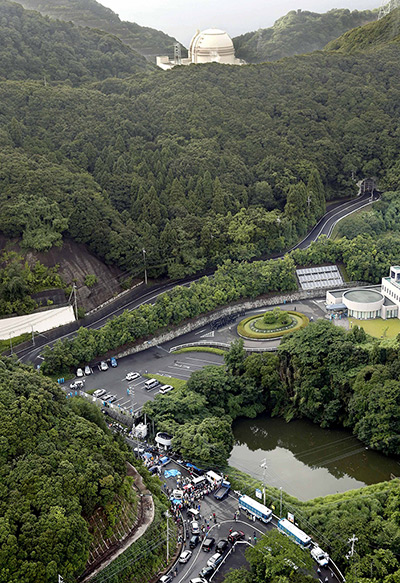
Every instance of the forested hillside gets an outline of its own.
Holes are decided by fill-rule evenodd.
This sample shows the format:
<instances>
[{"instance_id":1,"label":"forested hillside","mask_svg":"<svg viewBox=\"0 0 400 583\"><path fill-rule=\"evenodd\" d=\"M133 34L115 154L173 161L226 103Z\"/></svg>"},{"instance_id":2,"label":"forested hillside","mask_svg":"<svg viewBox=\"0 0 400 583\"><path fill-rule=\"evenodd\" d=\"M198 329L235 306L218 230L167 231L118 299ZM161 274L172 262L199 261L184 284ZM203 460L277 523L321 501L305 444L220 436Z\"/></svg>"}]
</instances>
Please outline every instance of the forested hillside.
<instances>
[{"instance_id":1,"label":"forested hillside","mask_svg":"<svg viewBox=\"0 0 400 583\"><path fill-rule=\"evenodd\" d=\"M0 78L17 80L36 79L44 82L63 81L73 86L110 77L124 77L148 70L152 70L152 66L140 55L125 45L115 37L97 30L85 30L70 23L52 20L41 15L37 12L25 10L18 4L0 0Z\"/></svg>"},{"instance_id":2,"label":"forested hillside","mask_svg":"<svg viewBox=\"0 0 400 583\"><path fill-rule=\"evenodd\" d=\"M151 275L180 277L220 263L227 259L248 259L281 251L298 241L325 210L325 198L356 195L356 180L372 175L379 177L381 186L390 187L400 149L399 114L400 101L399 46L392 44L366 55L346 56L324 52L256 66L226 67L214 64L134 76L129 79L110 79L75 89L66 84L6 81L0 83L1 120L0 139L0 229L9 237L21 237L36 249L47 250L65 234L90 247L98 256L128 272L142 272L144 247ZM366 92L365 79L375 79Z\"/></svg>"},{"instance_id":3,"label":"forested hillside","mask_svg":"<svg viewBox=\"0 0 400 583\"><path fill-rule=\"evenodd\" d=\"M334 9L322 14L299 10L290 12L276 21L272 27L244 34L233 39L237 57L241 58L250 63L260 63L266 61L274 61L286 56L291 56L297 54L303 54L322 49L328 42L340 36L347 31L377 19L377 10L351 11L344 9Z\"/></svg>"},{"instance_id":4,"label":"forested hillside","mask_svg":"<svg viewBox=\"0 0 400 583\"><path fill-rule=\"evenodd\" d=\"M102 30L117 36L127 45L148 58L153 58L157 55L173 55L173 46L176 40L163 32L152 28L140 26L138 24L121 20L112 10L93 0L21 0L20 4L28 8L36 10L53 18L73 22L78 25Z\"/></svg>"},{"instance_id":5,"label":"forested hillside","mask_svg":"<svg viewBox=\"0 0 400 583\"><path fill-rule=\"evenodd\" d=\"M131 485L126 476L125 453L112 438L99 410L88 403L76 401L70 404L56 384L28 368L15 363L10 359L3 359L0 363L0 424L1 454L0 471L1 475L0 508L1 531L0 538L0 580L9 583L49 583L57 580L57 575L62 574L69 582L84 570L91 539L89 532L88 521L95 509L104 508L112 504L117 494L123 498L131 491Z\"/></svg>"},{"instance_id":6,"label":"forested hillside","mask_svg":"<svg viewBox=\"0 0 400 583\"><path fill-rule=\"evenodd\" d=\"M329 43L324 49L328 51L336 51L341 53L350 54L354 52L366 52L376 50L376 48L391 42L400 44L400 7L391 12L383 19L375 23L349 31L340 37Z\"/></svg>"}]
</instances>

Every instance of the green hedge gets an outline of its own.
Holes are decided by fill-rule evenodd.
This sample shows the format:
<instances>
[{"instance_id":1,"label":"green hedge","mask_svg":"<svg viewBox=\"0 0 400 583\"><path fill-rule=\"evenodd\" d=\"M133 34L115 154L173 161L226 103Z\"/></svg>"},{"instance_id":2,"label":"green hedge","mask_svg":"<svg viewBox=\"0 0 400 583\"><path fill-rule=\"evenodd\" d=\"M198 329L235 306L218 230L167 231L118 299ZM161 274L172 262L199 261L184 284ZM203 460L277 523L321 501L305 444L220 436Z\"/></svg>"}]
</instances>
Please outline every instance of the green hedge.
<instances>
[{"instance_id":1,"label":"green hedge","mask_svg":"<svg viewBox=\"0 0 400 583\"><path fill-rule=\"evenodd\" d=\"M296 326L274 332L259 333L245 330L245 325L252 320L260 318L260 315L252 316L246 318L239 323L237 327L237 331L240 336L244 338L257 339L268 339L277 338L290 333L301 329L305 327L309 324L309 318L300 312L290 311L288 309L287 313L296 317L301 320Z\"/></svg>"}]
</instances>

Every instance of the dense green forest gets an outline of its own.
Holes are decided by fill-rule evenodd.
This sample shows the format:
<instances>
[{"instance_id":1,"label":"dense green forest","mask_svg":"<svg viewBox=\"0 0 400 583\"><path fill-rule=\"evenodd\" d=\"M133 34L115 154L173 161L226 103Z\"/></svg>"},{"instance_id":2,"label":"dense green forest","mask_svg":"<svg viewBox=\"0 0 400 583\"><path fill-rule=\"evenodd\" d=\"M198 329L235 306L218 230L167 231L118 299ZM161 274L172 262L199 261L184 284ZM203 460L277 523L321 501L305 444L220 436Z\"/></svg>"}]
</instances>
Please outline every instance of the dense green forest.
<instances>
[{"instance_id":1,"label":"dense green forest","mask_svg":"<svg viewBox=\"0 0 400 583\"><path fill-rule=\"evenodd\" d=\"M57 273L57 266L48 268L38 261L28 263L23 256L16 253L4 251L0 255L0 316L15 314L20 315L31 312L38 307L37 303L31 296L37 292L52 288L62 288L66 286Z\"/></svg>"},{"instance_id":2,"label":"dense green forest","mask_svg":"<svg viewBox=\"0 0 400 583\"><path fill-rule=\"evenodd\" d=\"M353 28L361 26L377 19L377 10L372 11L368 10L351 12L347 9L334 9L322 14L306 11L298 10L293 10L276 21L272 27L244 34L233 39L237 57L241 58L250 63L260 63L266 61L275 61L284 57L312 52L323 48L327 43Z\"/></svg>"},{"instance_id":3,"label":"dense green forest","mask_svg":"<svg viewBox=\"0 0 400 583\"><path fill-rule=\"evenodd\" d=\"M148 70L152 70L152 66L140 55L122 43L118 38L97 30L83 29L70 23L50 19L32 11L25 10L18 4L0 0L0 79L24 80L29 79L41 80L45 83L53 81L65 82L73 86L110 77L124 77Z\"/></svg>"},{"instance_id":4,"label":"dense green forest","mask_svg":"<svg viewBox=\"0 0 400 583\"><path fill-rule=\"evenodd\" d=\"M173 46L176 40L163 32L149 27L139 26L138 24L121 20L112 10L93 0L21 0L20 4L27 8L36 10L53 18L73 22L78 25L103 30L120 38L122 42L141 54L149 58L153 58L157 55L173 55Z\"/></svg>"},{"instance_id":5,"label":"dense green forest","mask_svg":"<svg viewBox=\"0 0 400 583\"><path fill-rule=\"evenodd\" d=\"M400 43L400 32L399 28L400 18L400 9L398 8L389 14L388 17L377 22L354 30L350 30L338 38L330 42L324 49L328 51L336 51L342 53L349 54L360 51L367 52L381 46L391 42Z\"/></svg>"},{"instance_id":6,"label":"dense green forest","mask_svg":"<svg viewBox=\"0 0 400 583\"><path fill-rule=\"evenodd\" d=\"M389 192L383 195L382 200L375 204L373 213L380 213L377 220L365 220L366 232L361 234L357 230L351 238L330 239L322 238L305 250L297 249L280 261L226 262L217 268L213 277L205 277L187 287L179 286L158 297L154 305L144 305L132 312L127 312L109 321L99 330L80 329L75 339L56 343L52 349L46 347L44 351L45 360L42 366L43 371L50 374L61 373L95 359L108 352L115 351L151 336L163 329L167 329L232 302L273 292L287 292L297 289L295 267L333 263L340 263L344 265L350 280L377 283L388 273L390 265L397 264L400 253L400 195ZM371 223L379 226L376 232L367 232Z\"/></svg>"},{"instance_id":7,"label":"dense green forest","mask_svg":"<svg viewBox=\"0 0 400 583\"><path fill-rule=\"evenodd\" d=\"M146 249L150 275L178 278L221 263L228 259L243 260L279 252L297 242L324 212L326 198L355 194L355 179L375 174L383 187L390 187L400 146L399 118L400 79L397 74L400 46L389 45L367 55L345 56L326 52L256 66L226 67L215 64L194 66L118 80L114 78L80 88L39 83L7 81L0 83L1 116L0 145L0 202L7 212L2 214L0 228L10 237L25 237L33 224L41 233L32 243L36 248L48 248L57 237L67 234L84 243L102 259L134 274L143 268L142 248ZM375 80L365 91L365 80L369 77Z\"/></svg>"},{"instance_id":8,"label":"dense green forest","mask_svg":"<svg viewBox=\"0 0 400 583\"><path fill-rule=\"evenodd\" d=\"M1 519L0 550L0 580L9 583L52 583L60 572L69 582L82 572L88 558L90 539L87 521L96 508L105 508L112 503L116 495L124 497L127 484L125 463L126 453L114 440L108 430L100 411L89 403L76 400L68 402L56 384L28 368L4 358L0 363L0 383L1 405L0 413L1 467L0 515Z\"/></svg>"}]
</instances>

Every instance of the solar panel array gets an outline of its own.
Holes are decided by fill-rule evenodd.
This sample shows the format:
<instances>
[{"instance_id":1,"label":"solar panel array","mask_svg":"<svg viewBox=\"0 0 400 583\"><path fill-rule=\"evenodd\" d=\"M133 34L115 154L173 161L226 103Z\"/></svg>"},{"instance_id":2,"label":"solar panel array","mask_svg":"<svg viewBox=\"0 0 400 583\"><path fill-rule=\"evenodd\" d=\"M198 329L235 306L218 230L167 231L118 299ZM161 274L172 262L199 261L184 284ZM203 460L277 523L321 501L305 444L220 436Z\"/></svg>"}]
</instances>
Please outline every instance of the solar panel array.
<instances>
[{"instance_id":1,"label":"solar panel array","mask_svg":"<svg viewBox=\"0 0 400 583\"><path fill-rule=\"evenodd\" d=\"M343 280L337 266L334 265L328 266L300 269L296 270L296 272L300 285L303 290L307 290L330 287L330 286L343 285Z\"/></svg>"}]
</instances>

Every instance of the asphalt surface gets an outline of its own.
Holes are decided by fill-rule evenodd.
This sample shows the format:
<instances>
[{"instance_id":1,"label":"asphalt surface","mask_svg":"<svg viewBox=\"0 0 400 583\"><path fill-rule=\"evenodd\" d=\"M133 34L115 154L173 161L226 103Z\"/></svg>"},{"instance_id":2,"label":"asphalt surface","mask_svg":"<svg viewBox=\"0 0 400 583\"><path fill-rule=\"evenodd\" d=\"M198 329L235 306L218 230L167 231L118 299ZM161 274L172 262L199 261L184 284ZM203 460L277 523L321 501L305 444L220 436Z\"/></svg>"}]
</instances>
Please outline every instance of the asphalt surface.
<instances>
[{"instance_id":1,"label":"asphalt surface","mask_svg":"<svg viewBox=\"0 0 400 583\"><path fill-rule=\"evenodd\" d=\"M215 546L220 539L227 539L230 531L241 530L245 535L245 540L236 544L234 550L230 546L225 554L225 560L214 573L210 580L214 583L222 583L226 575L231 569L243 566L248 566L244 553L249 544L254 545L254 535L258 539L264 534L277 526L277 517L267 524L258 520L254 521L248 518L244 512L240 512L238 520L234 520L234 516L238 509L238 496L232 491L224 501L217 501L212 494L206 495L200 502L200 509L201 517L200 524L209 525L208 536L215 538ZM202 568L206 566L207 560L215 553L214 548L207 552L202 551L201 542L193 551L192 557L186 565L177 563L168 571L173 573L177 568L178 574L173 580L177 583L189 583L192 578L198 577ZM327 576L330 582L338 583L336 576L332 576L330 568L321 568L321 574L317 574L317 565L315 562L315 578L322 583ZM168 470L174 468L179 470L183 476L189 477L188 471L179 464L172 461L164 468ZM165 479L161 475L161 479L169 489L177 488L177 476ZM187 512L183 510L183 517L187 527L190 523ZM212 519L215 512L217 523ZM184 548L189 548L188 539Z\"/></svg>"},{"instance_id":2,"label":"asphalt surface","mask_svg":"<svg viewBox=\"0 0 400 583\"><path fill-rule=\"evenodd\" d=\"M127 310L132 310L145 303L153 303L159 295L179 285L190 285L193 281L197 281L203 274L198 274L193 277L189 277L176 282L169 282L156 285L147 290L143 285L138 287L117 300L104 307L96 314L76 323L36 336L35 347L29 346L14 352L22 362L30 362L37 366L41 361L41 352L46 345L52 346L59 339L73 338L78 328L83 327L98 329L104 325L108 319L118 315ZM330 235L335 224L344 217L370 203L370 195L365 195L349 201L334 204L303 241L292 248L306 248L321 235ZM212 275L211 271L208 275Z\"/></svg>"},{"instance_id":3,"label":"asphalt surface","mask_svg":"<svg viewBox=\"0 0 400 583\"><path fill-rule=\"evenodd\" d=\"M218 354L203 352L189 352L178 354L169 351L175 347L201 341L214 342L228 345L235 340L239 338L236 332L236 325L234 323L215 331L211 330L209 325L190 332L160 346L151 346L146 350L123 358L118 360L118 366L113 369L110 365L107 371L101 371L96 367L92 368L94 374L84 377L85 385L83 391L105 389L108 393L116 396L116 400L109 407L113 409L125 409L130 412L139 412L146 401L154 399L159 392L159 387L149 390L145 390L145 382L148 378L141 375L160 375L167 377L171 377L187 381L192 373L203 368L208 365L224 365L224 358ZM317 319L327 315L323 307L324 298L314 300L308 300L301 302L293 302L290 307L305 314L310 318ZM246 344L260 346L271 349L279 346L280 338L263 342L246 340ZM126 381L127 372L137 372L142 376L132 381ZM247 311L243 317L265 312L265 308ZM65 383L66 387L78 380L77 377Z\"/></svg>"}]
</instances>

